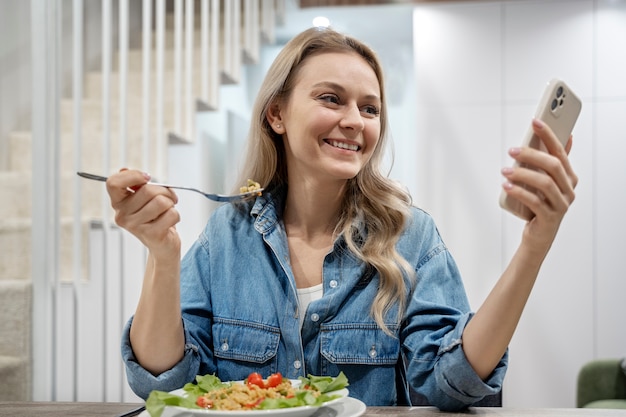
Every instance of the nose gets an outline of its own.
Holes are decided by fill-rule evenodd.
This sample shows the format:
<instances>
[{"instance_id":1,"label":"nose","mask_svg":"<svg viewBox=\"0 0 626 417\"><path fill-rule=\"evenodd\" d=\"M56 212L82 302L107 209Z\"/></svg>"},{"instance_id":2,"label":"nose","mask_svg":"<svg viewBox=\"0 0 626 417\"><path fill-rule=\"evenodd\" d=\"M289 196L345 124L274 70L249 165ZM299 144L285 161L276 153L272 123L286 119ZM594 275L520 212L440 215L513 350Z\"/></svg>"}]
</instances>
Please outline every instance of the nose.
<instances>
[{"instance_id":1,"label":"nose","mask_svg":"<svg viewBox=\"0 0 626 417\"><path fill-rule=\"evenodd\" d=\"M344 113L339 125L343 128L347 128L359 131L363 130L364 126L364 122L359 108L356 104L346 105Z\"/></svg>"}]
</instances>

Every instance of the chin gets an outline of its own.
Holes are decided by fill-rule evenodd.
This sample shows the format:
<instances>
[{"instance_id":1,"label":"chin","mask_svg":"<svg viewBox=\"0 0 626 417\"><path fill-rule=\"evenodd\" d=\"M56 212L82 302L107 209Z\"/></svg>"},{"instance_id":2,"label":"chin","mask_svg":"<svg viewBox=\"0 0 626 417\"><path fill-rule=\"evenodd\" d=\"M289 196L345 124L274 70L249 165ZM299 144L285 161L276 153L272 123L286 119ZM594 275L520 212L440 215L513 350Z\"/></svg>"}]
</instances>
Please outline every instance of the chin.
<instances>
[{"instance_id":1,"label":"chin","mask_svg":"<svg viewBox=\"0 0 626 417\"><path fill-rule=\"evenodd\" d=\"M350 172L335 173L337 174L333 175L339 179L347 181L353 179L358 175L359 171L352 171Z\"/></svg>"}]
</instances>

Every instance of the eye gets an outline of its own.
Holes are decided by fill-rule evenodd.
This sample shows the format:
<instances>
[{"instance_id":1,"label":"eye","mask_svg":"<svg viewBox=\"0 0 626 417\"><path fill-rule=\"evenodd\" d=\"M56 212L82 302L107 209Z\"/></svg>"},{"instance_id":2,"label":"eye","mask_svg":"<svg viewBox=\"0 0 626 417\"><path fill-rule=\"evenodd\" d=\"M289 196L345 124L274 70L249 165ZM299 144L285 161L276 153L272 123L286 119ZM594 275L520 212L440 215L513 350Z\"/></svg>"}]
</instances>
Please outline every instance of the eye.
<instances>
[{"instance_id":1,"label":"eye","mask_svg":"<svg viewBox=\"0 0 626 417\"><path fill-rule=\"evenodd\" d=\"M322 101L334 104L339 104L339 97L333 94L324 94L318 97L318 99Z\"/></svg>"},{"instance_id":2,"label":"eye","mask_svg":"<svg viewBox=\"0 0 626 417\"><path fill-rule=\"evenodd\" d=\"M362 111L371 115L377 116L380 114L380 110L376 106L372 105L367 105L362 107Z\"/></svg>"}]
</instances>

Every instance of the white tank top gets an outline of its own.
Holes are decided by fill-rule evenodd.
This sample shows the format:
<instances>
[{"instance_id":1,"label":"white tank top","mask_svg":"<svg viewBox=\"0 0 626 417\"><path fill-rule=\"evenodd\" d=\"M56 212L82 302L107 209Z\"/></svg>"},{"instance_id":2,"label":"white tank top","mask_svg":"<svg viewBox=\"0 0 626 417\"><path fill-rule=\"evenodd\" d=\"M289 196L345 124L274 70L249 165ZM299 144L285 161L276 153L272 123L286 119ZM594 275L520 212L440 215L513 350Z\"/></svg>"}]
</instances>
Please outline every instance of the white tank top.
<instances>
[{"instance_id":1,"label":"white tank top","mask_svg":"<svg viewBox=\"0 0 626 417\"><path fill-rule=\"evenodd\" d=\"M307 309L310 303L321 298L323 294L323 284L319 284L314 286L306 288L298 288L297 293L298 297L300 314L299 313L300 321L300 326L302 326Z\"/></svg>"}]
</instances>

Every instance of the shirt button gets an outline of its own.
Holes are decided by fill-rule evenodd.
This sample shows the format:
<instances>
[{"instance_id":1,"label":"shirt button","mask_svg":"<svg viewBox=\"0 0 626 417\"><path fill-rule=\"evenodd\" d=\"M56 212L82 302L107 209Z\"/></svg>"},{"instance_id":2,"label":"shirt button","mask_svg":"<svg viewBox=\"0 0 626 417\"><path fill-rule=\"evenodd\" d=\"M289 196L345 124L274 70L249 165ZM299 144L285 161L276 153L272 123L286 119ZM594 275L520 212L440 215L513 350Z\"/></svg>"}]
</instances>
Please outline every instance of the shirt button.
<instances>
[{"instance_id":1,"label":"shirt button","mask_svg":"<svg viewBox=\"0 0 626 417\"><path fill-rule=\"evenodd\" d=\"M332 280L329 282L329 286L332 288L336 288L338 284L336 280Z\"/></svg>"},{"instance_id":2,"label":"shirt button","mask_svg":"<svg viewBox=\"0 0 626 417\"><path fill-rule=\"evenodd\" d=\"M223 351L227 351L229 348L228 342L227 344L226 342L221 345L221 350Z\"/></svg>"},{"instance_id":3,"label":"shirt button","mask_svg":"<svg viewBox=\"0 0 626 417\"><path fill-rule=\"evenodd\" d=\"M375 358L377 356L377 352L375 348L376 347L372 347L369 352L369 355L371 358Z\"/></svg>"},{"instance_id":4,"label":"shirt button","mask_svg":"<svg viewBox=\"0 0 626 417\"><path fill-rule=\"evenodd\" d=\"M317 322L319 319L319 315L316 313L312 313L310 317L313 322Z\"/></svg>"},{"instance_id":5,"label":"shirt button","mask_svg":"<svg viewBox=\"0 0 626 417\"><path fill-rule=\"evenodd\" d=\"M294 368L296 369L300 369L301 367L301 362L299 360L295 360L293 364Z\"/></svg>"}]
</instances>

